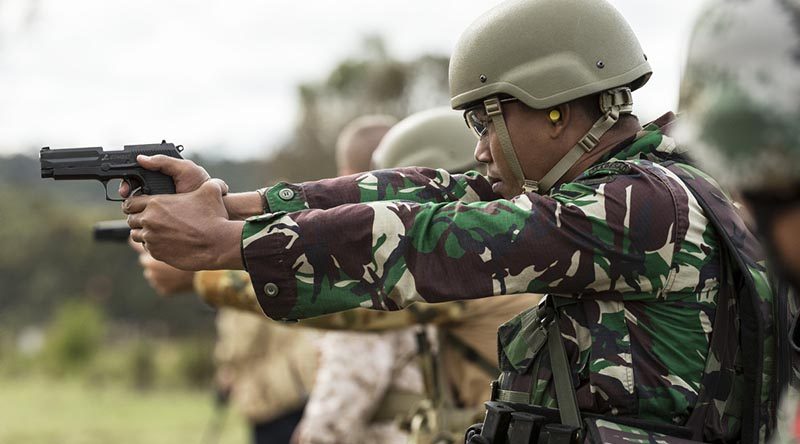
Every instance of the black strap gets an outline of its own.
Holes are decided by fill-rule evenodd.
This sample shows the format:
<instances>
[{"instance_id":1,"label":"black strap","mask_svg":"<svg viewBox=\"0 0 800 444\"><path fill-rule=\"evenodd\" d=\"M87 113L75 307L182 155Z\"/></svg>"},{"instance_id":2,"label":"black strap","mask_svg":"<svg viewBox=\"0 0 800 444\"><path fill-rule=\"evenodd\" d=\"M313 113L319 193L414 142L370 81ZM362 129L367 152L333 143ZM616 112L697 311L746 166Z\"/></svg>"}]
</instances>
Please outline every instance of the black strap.
<instances>
[{"instance_id":1,"label":"black strap","mask_svg":"<svg viewBox=\"0 0 800 444\"><path fill-rule=\"evenodd\" d=\"M456 336L449 331L446 331L444 335L445 340L448 346L453 346L467 361L472 363L477 366L488 375L493 378L497 378L500 372L499 367L482 356L479 352Z\"/></svg>"},{"instance_id":2,"label":"black strap","mask_svg":"<svg viewBox=\"0 0 800 444\"><path fill-rule=\"evenodd\" d=\"M582 428L581 415L577 403L577 398L572 379L572 370L567 358L559 327L559 313L552 295L548 295L548 310L552 310L552 318L548 327L548 349L556 394L557 403L562 424Z\"/></svg>"},{"instance_id":3,"label":"black strap","mask_svg":"<svg viewBox=\"0 0 800 444\"><path fill-rule=\"evenodd\" d=\"M764 342L765 331L764 322L760 315L759 300L754 281L741 251L737 250L737 243L742 241L738 238L749 236L750 232L733 233L721 222L720 215L713 211L713 206L709 204L709 199L728 200L724 197L716 195L716 190L706 190L696 186L674 162L665 162L660 164L676 174L691 191L703 210L707 219L712 223L724 245L731 254L733 262L738 269L741 281L737 290L737 298L739 302L740 327L743 332L749 330L749 334L741 334L740 347L753 357L765 357ZM760 442L761 418L761 399L763 363L761 359L744 359L745 387L743 401L741 443L756 443ZM732 208L730 214L734 217L738 216ZM731 236L738 236L736 243Z\"/></svg>"}]
</instances>

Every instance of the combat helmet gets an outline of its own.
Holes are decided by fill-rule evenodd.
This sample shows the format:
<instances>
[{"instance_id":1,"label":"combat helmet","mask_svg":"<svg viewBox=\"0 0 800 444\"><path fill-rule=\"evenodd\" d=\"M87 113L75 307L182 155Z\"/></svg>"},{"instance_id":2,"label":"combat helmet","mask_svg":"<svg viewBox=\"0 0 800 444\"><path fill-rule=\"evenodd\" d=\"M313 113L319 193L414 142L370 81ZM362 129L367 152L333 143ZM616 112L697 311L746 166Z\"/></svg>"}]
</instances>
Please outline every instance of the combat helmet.
<instances>
[{"instance_id":1,"label":"combat helmet","mask_svg":"<svg viewBox=\"0 0 800 444\"><path fill-rule=\"evenodd\" d=\"M692 154L705 170L724 185L743 191L783 189L800 185L800 0L744 0L738 1L715 2L698 20L692 37L681 90L680 107L683 112L680 135L691 148Z\"/></svg>"},{"instance_id":2,"label":"combat helmet","mask_svg":"<svg viewBox=\"0 0 800 444\"><path fill-rule=\"evenodd\" d=\"M465 127L462 116L458 113L446 107L441 107L424 111L411 115L394 126L382 139L372 158L374 166L379 169L415 166L444 169L451 172L462 172L475 167L477 163L473 154L475 139Z\"/></svg>"},{"instance_id":3,"label":"combat helmet","mask_svg":"<svg viewBox=\"0 0 800 444\"><path fill-rule=\"evenodd\" d=\"M616 9L604 0L510 0L492 9L479 18L462 34L451 57L449 73L451 105L454 109L463 110L482 104L491 120L501 143L506 160L525 191L547 192L582 155L594 148L602 135L616 123L620 115L632 111L631 91L645 84L652 72L646 56L630 26ZM538 182L525 178L510 139L503 117L499 95L510 95L533 109L546 109L583 97L600 93L599 107L604 114L574 148Z\"/></svg>"}]
</instances>

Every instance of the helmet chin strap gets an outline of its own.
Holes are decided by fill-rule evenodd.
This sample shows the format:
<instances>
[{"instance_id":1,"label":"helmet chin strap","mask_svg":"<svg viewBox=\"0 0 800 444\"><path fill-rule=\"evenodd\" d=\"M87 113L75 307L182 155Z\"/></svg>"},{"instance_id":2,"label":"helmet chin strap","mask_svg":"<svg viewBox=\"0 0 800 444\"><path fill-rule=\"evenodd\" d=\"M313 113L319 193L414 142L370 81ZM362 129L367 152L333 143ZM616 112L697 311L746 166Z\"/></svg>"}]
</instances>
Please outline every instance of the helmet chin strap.
<instances>
[{"instance_id":1,"label":"helmet chin strap","mask_svg":"<svg viewBox=\"0 0 800 444\"><path fill-rule=\"evenodd\" d=\"M601 92L600 97L600 107L604 114L601 118L597 120L587 134L550 169L541 180L537 181L526 179L518 159L505 123L499 99L493 98L483 101L487 114L491 119L501 145L504 156L515 177L525 193L533 192L543 194L547 193L585 153L591 152L597 145L601 137L616 124L621 114L628 114L632 112L633 101L630 87L621 87Z\"/></svg>"}]
</instances>

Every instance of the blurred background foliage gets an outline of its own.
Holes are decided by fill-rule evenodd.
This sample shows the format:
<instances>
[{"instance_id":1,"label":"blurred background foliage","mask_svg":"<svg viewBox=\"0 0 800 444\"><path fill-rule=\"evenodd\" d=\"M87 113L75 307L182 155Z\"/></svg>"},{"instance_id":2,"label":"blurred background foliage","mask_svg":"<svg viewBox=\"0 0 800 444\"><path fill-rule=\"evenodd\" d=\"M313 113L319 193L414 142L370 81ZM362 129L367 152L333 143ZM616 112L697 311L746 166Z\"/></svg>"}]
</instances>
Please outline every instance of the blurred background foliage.
<instances>
[{"instance_id":1,"label":"blurred background foliage","mask_svg":"<svg viewBox=\"0 0 800 444\"><path fill-rule=\"evenodd\" d=\"M96 221L122 218L118 204L106 202L100 183L42 181L39 175L38 147L31 147L30 154L0 157L0 273L0 399L0 442L50 442L47 437L58 436L60 442L183 442L187 430L196 435L209 414L209 396L193 394L197 389L210 389L213 376L214 313L194 297L158 298L144 280L134 252L125 244L97 244L91 238L92 226ZM349 120L364 114L381 113L401 118L413 112L447 103L447 57L432 55L401 61L388 52L380 36L366 36L360 48L319 79L297 86L300 114L288 117L275 108L273 118L295 120L293 137L282 145L263 150L275 154L247 161L227 161L223 152L211 159L192 155L191 146L183 153L204 166L213 176L224 178L233 191L252 190L280 180L303 181L335 175L334 147L337 134ZM183 406L182 415L196 414L186 425L161 425L161 435L146 435L144 430L121 432L127 428L97 410L99 395L110 406L157 414L162 402ZM62 413L61 420L30 426L23 418L58 398L65 409L77 402L86 415ZM162 398L157 401L123 393L150 393ZM79 433L83 424L94 432ZM143 422L166 420L148 416ZM171 436L166 430L184 430ZM188 406L199 399L203 406Z\"/></svg>"}]
</instances>

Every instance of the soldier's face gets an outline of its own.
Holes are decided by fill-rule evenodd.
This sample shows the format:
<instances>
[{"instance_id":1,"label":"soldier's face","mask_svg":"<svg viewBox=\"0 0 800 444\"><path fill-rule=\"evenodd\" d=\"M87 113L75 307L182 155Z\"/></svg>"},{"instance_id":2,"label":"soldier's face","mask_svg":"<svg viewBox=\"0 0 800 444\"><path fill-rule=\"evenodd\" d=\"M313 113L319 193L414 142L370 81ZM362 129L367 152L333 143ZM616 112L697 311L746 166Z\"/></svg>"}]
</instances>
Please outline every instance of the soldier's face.
<instances>
[{"instance_id":1,"label":"soldier's face","mask_svg":"<svg viewBox=\"0 0 800 444\"><path fill-rule=\"evenodd\" d=\"M800 196L800 189L793 192L781 190L762 191L758 193L745 193L744 201L758 228L768 248L778 263L776 264L785 277L800 288L800 199L796 198ZM781 196L787 195L791 196L794 192L795 198L782 199Z\"/></svg>"},{"instance_id":2,"label":"soldier's face","mask_svg":"<svg viewBox=\"0 0 800 444\"><path fill-rule=\"evenodd\" d=\"M532 109L519 102L503 102L503 114L513 146L526 178L539 181L565 153L560 137L554 137L553 126L546 111ZM493 124L489 123L486 133L479 139L475 153L476 160L487 165L487 173L492 183L493 190L508 200L522 193L522 185L513 173L503 152L503 148Z\"/></svg>"}]
</instances>

